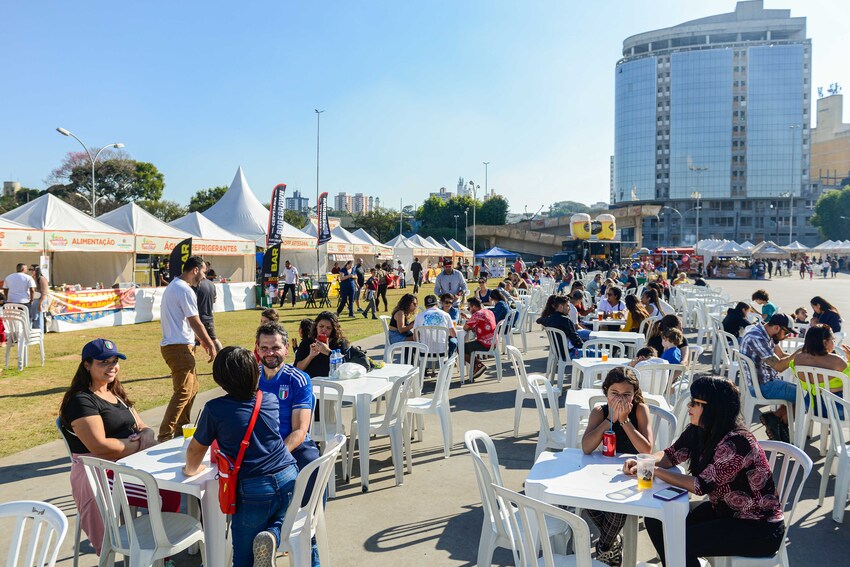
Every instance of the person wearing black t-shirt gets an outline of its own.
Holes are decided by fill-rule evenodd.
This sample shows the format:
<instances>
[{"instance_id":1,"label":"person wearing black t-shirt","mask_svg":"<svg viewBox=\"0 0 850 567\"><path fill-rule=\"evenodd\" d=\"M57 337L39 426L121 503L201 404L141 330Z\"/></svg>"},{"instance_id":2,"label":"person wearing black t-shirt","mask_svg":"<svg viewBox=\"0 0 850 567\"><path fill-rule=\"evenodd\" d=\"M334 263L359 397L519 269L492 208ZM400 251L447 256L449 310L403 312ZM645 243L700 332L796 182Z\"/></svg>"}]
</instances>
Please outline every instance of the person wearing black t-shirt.
<instances>
[{"instance_id":1,"label":"person wearing black t-shirt","mask_svg":"<svg viewBox=\"0 0 850 567\"><path fill-rule=\"evenodd\" d=\"M320 377L321 378L328 377L330 373L330 355L333 350L339 350L344 357L348 352L350 346L343 335L339 324L339 320L335 313L328 311L324 311L317 316L308 336L303 339L295 354L295 366L306 373L312 378Z\"/></svg>"},{"instance_id":2,"label":"person wearing black t-shirt","mask_svg":"<svg viewBox=\"0 0 850 567\"><path fill-rule=\"evenodd\" d=\"M157 285L161 287L166 286L170 283L171 279L169 267L169 263L167 260L163 260L157 273Z\"/></svg>"},{"instance_id":3,"label":"person wearing black t-shirt","mask_svg":"<svg viewBox=\"0 0 850 567\"><path fill-rule=\"evenodd\" d=\"M417 295L422 279L422 273L423 269L418 257L415 257L410 267L414 282L414 288L413 293Z\"/></svg>"},{"instance_id":4,"label":"person wearing black t-shirt","mask_svg":"<svg viewBox=\"0 0 850 567\"><path fill-rule=\"evenodd\" d=\"M118 377L120 360L126 359L113 342L105 339L96 339L86 344L82 351L80 364L60 407L60 424L63 435L73 455L70 477L73 498L78 509L80 525L99 555L104 533L103 523L83 465L75 456L94 456L102 459L115 461L157 444L155 432L143 422L132 406ZM180 494L161 490L163 511L174 512L179 510ZM146 499L130 497L130 505L147 508Z\"/></svg>"}]
</instances>

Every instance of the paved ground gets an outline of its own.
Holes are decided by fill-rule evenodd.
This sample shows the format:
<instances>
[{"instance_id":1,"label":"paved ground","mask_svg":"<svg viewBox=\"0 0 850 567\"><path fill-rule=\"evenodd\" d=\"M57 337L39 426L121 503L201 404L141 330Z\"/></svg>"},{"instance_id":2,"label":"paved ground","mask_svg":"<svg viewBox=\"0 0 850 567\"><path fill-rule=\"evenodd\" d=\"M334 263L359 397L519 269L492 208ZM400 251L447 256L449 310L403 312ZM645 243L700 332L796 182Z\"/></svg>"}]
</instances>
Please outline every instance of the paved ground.
<instances>
[{"instance_id":1,"label":"paved ground","mask_svg":"<svg viewBox=\"0 0 850 567\"><path fill-rule=\"evenodd\" d=\"M494 438L507 487L520 491L533 459L538 421L529 402L524 411L520 437L516 439L512 435L515 380L509 371L501 383L486 378L462 387L455 384L450 391L455 442L451 458L443 459L440 433L436 419L427 418L424 442L414 444L414 473L405 476L403 485L395 487L388 441L380 438L372 444L371 491L367 494L360 493L358 476L351 484L338 486L337 498L328 503L328 519L335 565L373 566L422 565L474 565L482 519L479 496L470 461L462 445L463 433L470 429L482 429ZM71 516L71 530L62 551L60 565L70 565L75 513L68 481L69 464L60 440L0 460L0 502L23 498L49 500ZM831 519L833 481L829 484L824 507L817 507L817 493L823 461L813 446L807 449L817 464L807 484L790 536L789 553L792 563L846 564L850 553L850 539L846 525L835 524ZM786 308L807 304L812 295L820 294L832 301L845 313L850 313L850 298L844 293L849 279L799 281L796 277L764 282L740 281L710 281L730 292L735 299L748 298L757 285L768 290L779 307ZM542 332L532 334L526 359L532 371L543 370L546 354ZM651 560L656 556L645 532L641 531L638 554L640 560ZM98 563L86 542L79 565L90 566ZM500 549L493 560L495 565L513 565L511 554ZM378 357L380 336L360 342ZM163 413L161 408L144 413L147 423L158 423ZM181 555L176 564L195 567L200 559ZM201 396L199 404L220 393L214 391ZM5 542L0 542L0 558L5 555ZM0 522L0 533L6 533L5 526ZM764 438L760 427L755 434Z\"/></svg>"}]
</instances>

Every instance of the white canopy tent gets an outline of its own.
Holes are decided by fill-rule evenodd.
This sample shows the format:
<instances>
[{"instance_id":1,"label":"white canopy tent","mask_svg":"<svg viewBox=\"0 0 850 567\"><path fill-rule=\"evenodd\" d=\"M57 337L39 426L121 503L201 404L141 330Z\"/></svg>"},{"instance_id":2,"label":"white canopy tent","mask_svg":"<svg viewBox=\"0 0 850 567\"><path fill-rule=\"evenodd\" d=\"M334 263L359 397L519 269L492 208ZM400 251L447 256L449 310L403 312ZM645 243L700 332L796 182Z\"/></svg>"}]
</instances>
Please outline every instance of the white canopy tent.
<instances>
[{"instance_id":1,"label":"white canopy tent","mask_svg":"<svg viewBox=\"0 0 850 567\"><path fill-rule=\"evenodd\" d=\"M462 257L469 260L471 263L473 260L473 251L465 246L454 239L450 239L446 241L446 245L451 249L456 257Z\"/></svg>"},{"instance_id":2,"label":"white canopy tent","mask_svg":"<svg viewBox=\"0 0 850 567\"><path fill-rule=\"evenodd\" d=\"M783 248L788 251L792 253L803 253L809 251L809 248L802 244L798 241L795 241Z\"/></svg>"},{"instance_id":3,"label":"white canopy tent","mask_svg":"<svg viewBox=\"0 0 850 567\"><path fill-rule=\"evenodd\" d=\"M252 282L255 278L255 245L254 241L239 237L222 228L197 211L168 223L168 225L188 233L193 237L192 253L204 257L220 277L226 278L228 282Z\"/></svg>"},{"instance_id":4,"label":"white canopy tent","mask_svg":"<svg viewBox=\"0 0 850 567\"><path fill-rule=\"evenodd\" d=\"M17 263L38 264L43 253L44 237L41 231L0 217L0 280L8 275L15 272Z\"/></svg>"},{"instance_id":5,"label":"white canopy tent","mask_svg":"<svg viewBox=\"0 0 850 567\"><path fill-rule=\"evenodd\" d=\"M268 225L269 210L257 199L250 187L240 165L228 190L218 202L204 212L204 216L226 230L242 238L255 241L256 245L265 248Z\"/></svg>"},{"instance_id":6,"label":"white canopy tent","mask_svg":"<svg viewBox=\"0 0 850 567\"><path fill-rule=\"evenodd\" d=\"M425 241L440 250L443 256L454 256L454 250L446 245L440 243L432 237L429 236L424 238Z\"/></svg>"},{"instance_id":7,"label":"white canopy tent","mask_svg":"<svg viewBox=\"0 0 850 567\"><path fill-rule=\"evenodd\" d=\"M386 246L392 246L394 257L401 261L406 270L410 273L410 266L415 258L418 258L424 270L428 270L429 264L437 264L440 255L434 248L422 245L416 234L417 241L413 241L413 237L405 238L402 234L387 242Z\"/></svg>"},{"instance_id":8,"label":"white canopy tent","mask_svg":"<svg viewBox=\"0 0 850 567\"><path fill-rule=\"evenodd\" d=\"M42 247L51 258L50 267L50 280L53 285L65 283L93 287L99 282L108 287L116 283L129 282L133 280L134 239L132 235L118 230L91 217L51 194L46 194L3 215L3 219L28 226L41 231Z\"/></svg>"},{"instance_id":9,"label":"white canopy tent","mask_svg":"<svg viewBox=\"0 0 850 567\"><path fill-rule=\"evenodd\" d=\"M376 239L363 229L361 227L352 233L362 240L370 243L376 247L376 256L377 260L389 260L393 259L393 250L391 246L387 246Z\"/></svg>"},{"instance_id":10,"label":"white canopy tent","mask_svg":"<svg viewBox=\"0 0 850 567\"><path fill-rule=\"evenodd\" d=\"M746 250L753 250L756 246L756 245L747 240L739 245Z\"/></svg>"},{"instance_id":11,"label":"white canopy tent","mask_svg":"<svg viewBox=\"0 0 850 567\"><path fill-rule=\"evenodd\" d=\"M355 258L362 258L366 267L371 267L375 265L377 258L377 253L376 246L370 242L366 241L345 229L340 225L330 231L334 235L351 244L353 249L353 254Z\"/></svg>"},{"instance_id":12,"label":"white canopy tent","mask_svg":"<svg viewBox=\"0 0 850 567\"><path fill-rule=\"evenodd\" d=\"M325 274L330 271L329 264L333 262L339 262L341 265L348 260L354 260L354 249L353 245L331 231L331 240L319 246L319 250L320 274ZM316 225L312 223L308 222L303 231L311 236L315 239L318 233ZM317 261L314 257L314 263Z\"/></svg>"},{"instance_id":13,"label":"white canopy tent","mask_svg":"<svg viewBox=\"0 0 850 567\"><path fill-rule=\"evenodd\" d=\"M763 241L757 245L750 251L751 255L755 258L780 259L785 259L790 257L790 253L773 242L771 241Z\"/></svg>"}]
</instances>

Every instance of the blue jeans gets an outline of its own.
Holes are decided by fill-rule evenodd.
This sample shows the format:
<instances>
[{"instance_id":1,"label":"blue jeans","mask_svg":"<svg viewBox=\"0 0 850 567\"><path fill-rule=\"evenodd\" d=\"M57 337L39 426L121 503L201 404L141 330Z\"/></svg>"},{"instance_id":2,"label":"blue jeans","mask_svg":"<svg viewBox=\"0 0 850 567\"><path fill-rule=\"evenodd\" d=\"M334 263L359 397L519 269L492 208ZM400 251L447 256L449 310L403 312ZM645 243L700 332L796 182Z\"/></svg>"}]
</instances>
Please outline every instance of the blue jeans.
<instances>
[{"instance_id":1,"label":"blue jeans","mask_svg":"<svg viewBox=\"0 0 850 567\"><path fill-rule=\"evenodd\" d=\"M240 480L237 501L237 510L232 519L233 567L251 567L253 563L253 541L256 535L263 531L274 533L278 546L280 545L280 530L286 511L291 500L298 471L297 466L289 466L277 473Z\"/></svg>"},{"instance_id":2,"label":"blue jeans","mask_svg":"<svg viewBox=\"0 0 850 567\"><path fill-rule=\"evenodd\" d=\"M760 385L761 392L764 398L771 399L779 399L788 401L792 403L796 401L796 396L797 384L785 381L780 379L775 379Z\"/></svg>"},{"instance_id":3,"label":"blue jeans","mask_svg":"<svg viewBox=\"0 0 850 567\"><path fill-rule=\"evenodd\" d=\"M448 341L448 356L450 357L457 351L458 345L458 338L449 336Z\"/></svg>"},{"instance_id":4,"label":"blue jeans","mask_svg":"<svg viewBox=\"0 0 850 567\"><path fill-rule=\"evenodd\" d=\"M590 340L591 336L591 330L587 329L580 329L576 331L578 335L582 340L582 341L586 341Z\"/></svg>"}]
</instances>

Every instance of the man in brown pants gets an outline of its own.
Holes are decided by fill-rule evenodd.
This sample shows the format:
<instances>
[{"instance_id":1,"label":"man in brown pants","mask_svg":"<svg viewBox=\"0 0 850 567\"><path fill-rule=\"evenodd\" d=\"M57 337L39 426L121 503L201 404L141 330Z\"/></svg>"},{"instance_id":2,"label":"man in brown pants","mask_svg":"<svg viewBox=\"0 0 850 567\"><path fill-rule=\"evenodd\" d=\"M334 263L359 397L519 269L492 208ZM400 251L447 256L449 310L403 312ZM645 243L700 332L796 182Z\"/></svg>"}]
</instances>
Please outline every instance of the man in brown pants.
<instances>
[{"instance_id":1,"label":"man in brown pants","mask_svg":"<svg viewBox=\"0 0 850 567\"><path fill-rule=\"evenodd\" d=\"M166 409L157 439L162 442L171 439L177 434L182 432L182 426L189 423L193 403L198 390L198 381L196 372L194 351L196 336L212 362L216 354L216 346L210 338L199 316L196 295L191 286L197 286L205 276L206 267L204 262L200 257L192 256L185 261L182 275L170 282L163 293L161 305L161 324L163 337L161 343L161 353L170 370L173 384L173 395Z\"/></svg>"}]
</instances>

